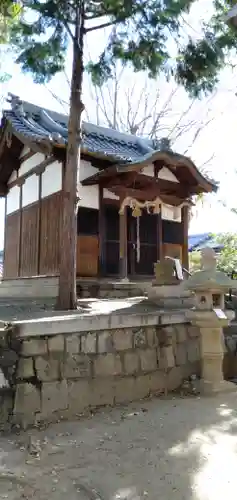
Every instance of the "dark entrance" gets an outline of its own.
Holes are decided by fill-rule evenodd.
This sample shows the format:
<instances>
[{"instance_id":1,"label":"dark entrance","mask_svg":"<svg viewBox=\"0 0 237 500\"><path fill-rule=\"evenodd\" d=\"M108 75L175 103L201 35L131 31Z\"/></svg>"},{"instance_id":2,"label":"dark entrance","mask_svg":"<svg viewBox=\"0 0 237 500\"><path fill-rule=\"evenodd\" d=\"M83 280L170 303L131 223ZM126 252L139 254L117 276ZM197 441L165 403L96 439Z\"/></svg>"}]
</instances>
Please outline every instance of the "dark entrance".
<instances>
[{"instance_id":1,"label":"dark entrance","mask_svg":"<svg viewBox=\"0 0 237 500\"><path fill-rule=\"evenodd\" d=\"M154 273L154 264L158 258L158 223L156 214L148 214L146 210L143 210L142 216L138 218L132 216L131 209L128 212L128 272L131 276L140 275L152 276Z\"/></svg>"},{"instance_id":2,"label":"dark entrance","mask_svg":"<svg viewBox=\"0 0 237 500\"><path fill-rule=\"evenodd\" d=\"M103 244L103 252L104 256L103 261L103 268L102 273L105 275L119 275L119 218L118 207L111 204L112 205L106 205L104 210L105 224L105 236Z\"/></svg>"},{"instance_id":3,"label":"dark entrance","mask_svg":"<svg viewBox=\"0 0 237 500\"><path fill-rule=\"evenodd\" d=\"M135 275L152 276L154 273L154 264L158 258L158 243L157 239L158 227L157 215L149 214L144 210L139 220L132 216L132 211L128 208L127 213L128 220L127 223L128 232L127 236L128 246L128 276L137 276ZM107 205L105 208L105 230L103 275L119 275L119 215L117 206ZM140 243L140 252L138 248L138 236Z\"/></svg>"}]
</instances>

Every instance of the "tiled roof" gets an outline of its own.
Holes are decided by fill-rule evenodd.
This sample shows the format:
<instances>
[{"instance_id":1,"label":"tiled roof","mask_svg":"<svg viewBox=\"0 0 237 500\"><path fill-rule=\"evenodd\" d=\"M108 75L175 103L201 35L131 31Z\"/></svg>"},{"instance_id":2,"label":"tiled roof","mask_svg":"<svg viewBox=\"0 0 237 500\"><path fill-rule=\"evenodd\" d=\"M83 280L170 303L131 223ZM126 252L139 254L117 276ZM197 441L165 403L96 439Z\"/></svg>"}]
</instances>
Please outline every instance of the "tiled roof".
<instances>
[{"instance_id":1,"label":"tiled roof","mask_svg":"<svg viewBox=\"0 0 237 500\"><path fill-rule=\"evenodd\" d=\"M146 156L158 150L165 150L169 149L169 142L166 138L159 141L154 141L123 133L105 127L97 126L83 121L83 140L82 147L90 153L98 153L108 157L112 157L115 161L126 162L137 162ZM15 131L20 134L37 142L50 139L55 143L66 144L67 140L67 136L68 116L51 111L24 101L20 101L17 97L11 95L11 105L12 109L4 111L4 116L12 125Z\"/></svg>"},{"instance_id":2,"label":"tiled roof","mask_svg":"<svg viewBox=\"0 0 237 500\"><path fill-rule=\"evenodd\" d=\"M189 251L200 250L205 247L209 247L215 249L219 249L223 248L223 245L216 241L215 237L210 233L204 233L202 234L194 235L190 235L188 239Z\"/></svg>"},{"instance_id":3,"label":"tiled roof","mask_svg":"<svg viewBox=\"0 0 237 500\"><path fill-rule=\"evenodd\" d=\"M82 127L83 136L82 147L85 153L109 159L112 163L119 164L138 164L152 162L162 153L166 153L170 159L185 165L183 168L190 168L197 182L204 186L203 191L217 191L217 185L214 181L201 173L190 159L172 151L169 140L166 137L159 140L152 140L134 135L127 134L108 128L99 126L85 122L83 122ZM67 145L68 135L68 116L49 110L21 100L16 96L10 93L8 102L11 102L11 109L3 111L3 120L10 122L15 133L33 142L50 142L55 145L62 146Z\"/></svg>"}]
</instances>

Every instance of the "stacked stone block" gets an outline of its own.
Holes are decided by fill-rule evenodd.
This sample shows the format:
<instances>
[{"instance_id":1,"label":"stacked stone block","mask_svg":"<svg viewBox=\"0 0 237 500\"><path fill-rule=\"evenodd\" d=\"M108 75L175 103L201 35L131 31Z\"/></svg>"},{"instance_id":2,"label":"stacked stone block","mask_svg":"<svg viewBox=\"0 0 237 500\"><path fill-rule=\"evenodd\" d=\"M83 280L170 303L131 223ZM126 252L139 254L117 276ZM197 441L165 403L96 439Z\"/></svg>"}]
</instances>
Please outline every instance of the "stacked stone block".
<instances>
[{"instance_id":1,"label":"stacked stone block","mask_svg":"<svg viewBox=\"0 0 237 500\"><path fill-rule=\"evenodd\" d=\"M199 374L199 329L188 324L164 326L149 326L125 328L68 334L53 335L47 338L45 336L23 339L21 352L16 375L16 386L14 410L14 420L25 425L31 424L40 420L52 421L59 418L72 418L94 407L124 403L147 397L153 394L159 394L176 389L181 385L183 379L192 374Z\"/></svg>"}]
</instances>

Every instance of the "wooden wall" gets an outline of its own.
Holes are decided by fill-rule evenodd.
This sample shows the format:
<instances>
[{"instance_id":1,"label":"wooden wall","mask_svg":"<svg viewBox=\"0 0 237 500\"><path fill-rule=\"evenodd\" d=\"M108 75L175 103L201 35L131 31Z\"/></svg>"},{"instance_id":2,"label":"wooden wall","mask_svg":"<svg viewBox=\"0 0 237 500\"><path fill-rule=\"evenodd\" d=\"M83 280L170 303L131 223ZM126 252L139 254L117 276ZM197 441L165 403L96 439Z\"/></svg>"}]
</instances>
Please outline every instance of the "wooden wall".
<instances>
[{"instance_id":1,"label":"wooden wall","mask_svg":"<svg viewBox=\"0 0 237 500\"><path fill-rule=\"evenodd\" d=\"M7 216L5 223L5 234L4 257L4 277L13 278L19 275L19 245L20 223L20 211L19 211Z\"/></svg>"},{"instance_id":2,"label":"wooden wall","mask_svg":"<svg viewBox=\"0 0 237 500\"><path fill-rule=\"evenodd\" d=\"M39 222L38 211L39 207L38 203L22 209L21 231L20 252L19 259L20 265L19 276L33 276L37 274L38 262L38 242Z\"/></svg>"},{"instance_id":3,"label":"wooden wall","mask_svg":"<svg viewBox=\"0 0 237 500\"><path fill-rule=\"evenodd\" d=\"M50 274L57 274L59 269L59 251L61 239L61 216L62 198L61 191L41 200L41 213L40 236L40 243L39 274L41 275Z\"/></svg>"},{"instance_id":4,"label":"wooden wall","mask_svg":"<svg viewBox=\"0 0 237 500\"><path fill-rule=\"evenodd\" d=\"M5 240L4 278L10 278L43 275L57 275L59 270L59 254L61 238L61 218L62 196L61 190L6 217ZM80 207L78 217L77 263L77 276L97 276L99 269L99 242L98 211ZM134 250L130 251L134 245L128 244L129 270L131 274L152 274L153 264L158 258L157 239L154 216L150 215L140 222L146 223L140 225L141 246L140 251L141 257L138 269L135 257ZM118 273L119 255L118 214L117 207L109 206L109 213L115 212L115 219L107 218L105 244L106 248L106 262L105 275ZM183 224L166 221L162 221L162 243L163 255L182 258L184 235ZM150 236L150 247L144 244L148 238L147 229ZM132 270L131 263L132 257L135 263ZM154 222L154 228L150 227L150 222ZM152 249L152 255L148 252Z\"/></svg>"},{"instance_id":5,"label":"wooden wall","mask_svg":"<svg viewBox=\"0 0 237 500\"><path fill-rule=\"evenodd\" d=\"M58 192L6 217L5 238L4 278L23 277L41 275L54 275L58 273L59 267L59 250L61 234L60 228L61 224L61 219L60 215L61 209L61 192Z\"/></svg>"}]
</instances>

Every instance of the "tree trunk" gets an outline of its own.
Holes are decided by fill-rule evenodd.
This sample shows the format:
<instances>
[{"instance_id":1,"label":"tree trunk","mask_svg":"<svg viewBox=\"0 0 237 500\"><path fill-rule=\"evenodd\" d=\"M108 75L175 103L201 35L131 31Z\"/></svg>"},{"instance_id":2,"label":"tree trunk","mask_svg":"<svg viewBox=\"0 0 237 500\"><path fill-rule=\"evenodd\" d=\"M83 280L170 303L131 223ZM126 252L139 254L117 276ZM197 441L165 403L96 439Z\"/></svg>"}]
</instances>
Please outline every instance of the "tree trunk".
<instances>
[{"instance_id":1,"label":"tree trunk","mask_svg":"<svg viewBox=\"0 0 237 500\"><path fill-rule=\"evenodd\" d=\"M70 106L68 126L68 141L65 171L62 190L62 222L60 252L59 277L59 291L57 304L56 308L60 310L68 310L77 308L76 286L76 253L77 231L77 209L78 203L77 182L79 177L80 155L80 149L82 137L81 128L81 118L83 110L83 104L81 100L83 73L83 50L84 28L84 0L81 0L77 10L77 15L75 29L75 36L73 44L73 62L71 83Z\"/></svg>"}]
</instances>

